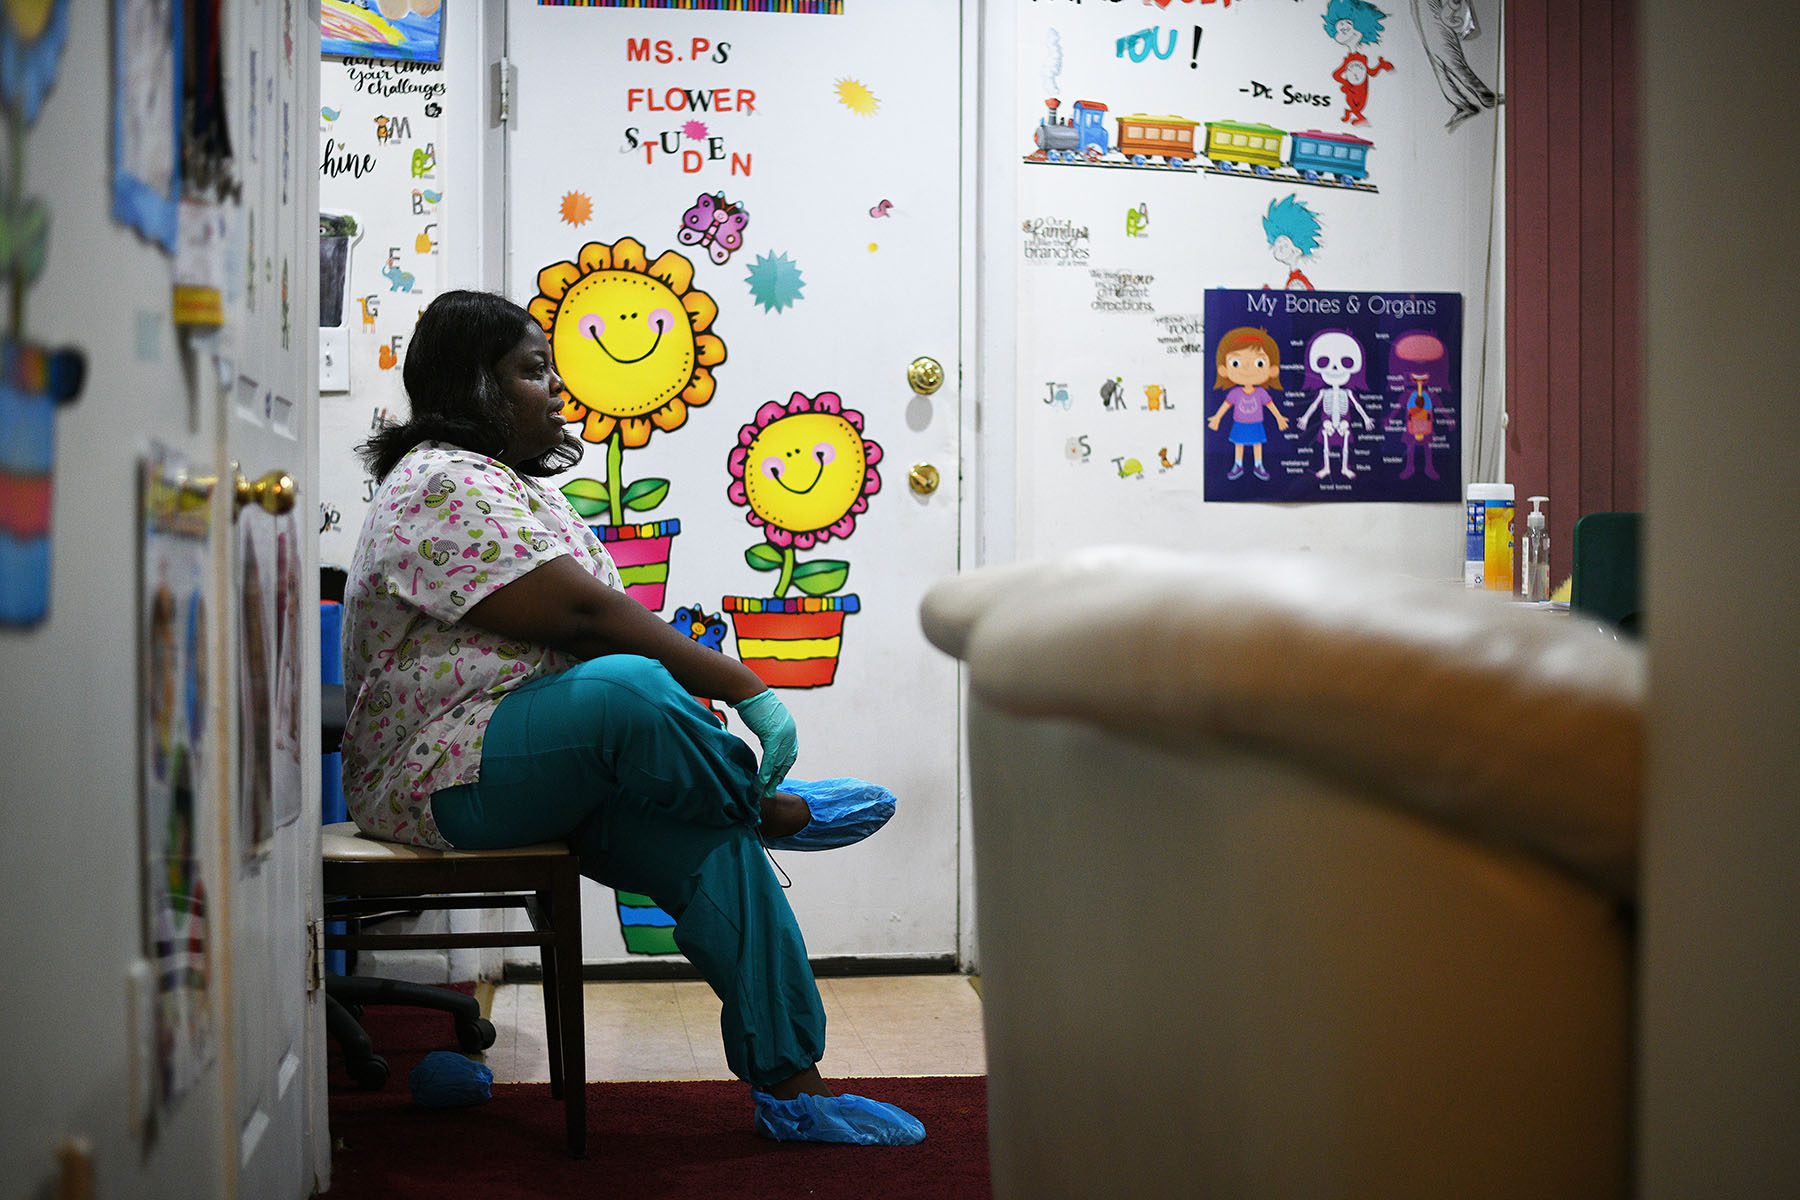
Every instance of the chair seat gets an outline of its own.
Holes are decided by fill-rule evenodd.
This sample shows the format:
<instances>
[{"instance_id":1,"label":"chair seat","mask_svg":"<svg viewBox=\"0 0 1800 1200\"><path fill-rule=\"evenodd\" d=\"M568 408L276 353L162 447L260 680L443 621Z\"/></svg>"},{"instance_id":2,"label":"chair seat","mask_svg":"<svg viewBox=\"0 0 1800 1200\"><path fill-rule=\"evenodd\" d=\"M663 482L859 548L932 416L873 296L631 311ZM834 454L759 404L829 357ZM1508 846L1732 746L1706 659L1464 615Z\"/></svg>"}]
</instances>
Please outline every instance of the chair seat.
<instances>
[{"instance_id":1,"label":"chair seat","mask_svg":"<svg viewBox=\"0 0 1800 1200\"><path fill-rule=\"evenodd\" d=\"M500 858L564 856L571 852L565 843L544 843L493 850L441 850L380 840L364 835L352 821L323 825L321 832L321 849L324 860L332 862L378 862L433 861L463 858Z\"/></svg>"}]
</instances>

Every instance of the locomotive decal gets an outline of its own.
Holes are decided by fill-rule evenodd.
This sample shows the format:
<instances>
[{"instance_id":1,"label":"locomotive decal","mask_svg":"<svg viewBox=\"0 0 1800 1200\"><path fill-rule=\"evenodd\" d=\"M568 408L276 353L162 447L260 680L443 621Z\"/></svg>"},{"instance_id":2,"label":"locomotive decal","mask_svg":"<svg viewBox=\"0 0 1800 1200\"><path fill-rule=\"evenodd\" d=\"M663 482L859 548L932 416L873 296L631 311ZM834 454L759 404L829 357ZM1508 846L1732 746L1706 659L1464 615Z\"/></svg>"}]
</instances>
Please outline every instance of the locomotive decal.
<instances>
[{"instance_id":1,"label":"locomotive decal","mask_svg":"<svg viewBox=\"0 0 1800 1200\"><path fill-rule=\"evenodd\" d=\"M1174 115L1131 114L1113 118L1106 103L1085 99L1074 101L1067 118L1060 117L1061 101L1051 97L1033 135L1034 150L1023 158L1028 163L1071 166L1197 170L1212 174L1375 193L1379 190L1369 179L1368 157L1375 143L1354 134L1313 130L1290 131L1264 124L1222 120L1201 122Z\"/></svg>"}]
</instances>

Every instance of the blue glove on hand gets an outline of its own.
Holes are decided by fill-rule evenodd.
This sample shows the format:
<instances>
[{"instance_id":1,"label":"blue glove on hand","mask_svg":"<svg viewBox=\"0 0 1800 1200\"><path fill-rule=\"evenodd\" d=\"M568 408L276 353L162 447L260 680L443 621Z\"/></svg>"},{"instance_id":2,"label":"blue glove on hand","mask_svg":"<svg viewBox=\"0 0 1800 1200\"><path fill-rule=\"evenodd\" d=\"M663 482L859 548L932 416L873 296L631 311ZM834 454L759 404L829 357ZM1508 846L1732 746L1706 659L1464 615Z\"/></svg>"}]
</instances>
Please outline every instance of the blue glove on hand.
<instances>
[{"instance_id":1,"label":"blue glove on hand","mask_svg":"<svg viewBox=\"0 0 1800 1200\"><path fill-rule=\"evenodd\" d=\"M765 690L734 705L735 710L759 740L763 751L758 776L762 796L771 795L784 779L797 758L797 728L788 710L772 690Z\"/></svg>"}]
</instances>

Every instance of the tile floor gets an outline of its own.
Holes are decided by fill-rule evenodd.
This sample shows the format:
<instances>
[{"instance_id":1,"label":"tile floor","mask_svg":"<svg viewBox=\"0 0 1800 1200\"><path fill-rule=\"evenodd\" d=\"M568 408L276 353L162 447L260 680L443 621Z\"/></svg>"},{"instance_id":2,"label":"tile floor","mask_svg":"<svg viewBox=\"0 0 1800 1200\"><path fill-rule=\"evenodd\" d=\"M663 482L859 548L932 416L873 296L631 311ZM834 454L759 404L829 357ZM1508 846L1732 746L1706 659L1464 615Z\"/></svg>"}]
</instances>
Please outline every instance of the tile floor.
<instances>
[{"instance_id":1,"label":"tile floor","mask_svg":"<svg viewBox=\"0 0 1800 1200\"><path fill-rule=\"evenodd\" d=\"M909 976L820 978L819 983L828 1023L827 1053L819 1068L827 1078L985 1074L980 1001L975 982L962 975L913 975ZM698 981L590 982L584 986L587 1078L592 1081L731 1079L719 1041L720 1004L706 984ZM534 984L502 985L482 996L498 1036L484 1058L497 1082L544 1082L549 1079L541 990Z\"/></svg>"}]
</instances>

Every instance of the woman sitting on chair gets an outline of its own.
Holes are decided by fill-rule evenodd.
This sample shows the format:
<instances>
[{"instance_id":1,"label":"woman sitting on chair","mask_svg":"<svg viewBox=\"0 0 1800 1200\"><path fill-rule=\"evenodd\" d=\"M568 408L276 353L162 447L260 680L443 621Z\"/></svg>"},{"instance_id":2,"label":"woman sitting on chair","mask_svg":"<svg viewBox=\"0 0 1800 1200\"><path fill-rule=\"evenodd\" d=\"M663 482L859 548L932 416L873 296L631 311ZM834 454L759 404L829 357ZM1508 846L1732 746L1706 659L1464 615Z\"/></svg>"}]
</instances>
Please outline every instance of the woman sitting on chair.
<instances>
[{"instance_id":1,"label":"woman sitting on chair","mask_svg":"<svg viewBox=\"0 0 1800 1200\"><path fill-rule=\"evenodd\" d=\"M801 934L763 848L828 849L868 837L894 810L886 789L843 781L778 789L797 754L795 725L781 701L744 664L686 638L626 594L608 552L557 490L540 481L579 462L583 444L564 428L558 378L545 334L524 310L496 295L455 290L437 297L419 318L404 364L411 418L382 427L360 451L378 486L359 537L344 596L344 675L349 708L343 743L344 792L356 824L372 837L439 848L489 849L566 839L592 880L648 895L675 918L674 941L721 998L724 1047L732 1071L752 1085L757 1131L774 1139L908 1144L924 1138L923 1125L896 1106L833 1092L818 1073L826 1021ZM695 695L727 701L761 742L762 756L718 725Z\"/></svg>"}]
</instances>

